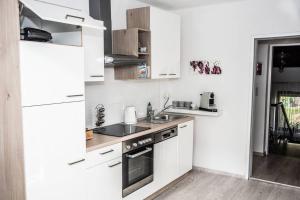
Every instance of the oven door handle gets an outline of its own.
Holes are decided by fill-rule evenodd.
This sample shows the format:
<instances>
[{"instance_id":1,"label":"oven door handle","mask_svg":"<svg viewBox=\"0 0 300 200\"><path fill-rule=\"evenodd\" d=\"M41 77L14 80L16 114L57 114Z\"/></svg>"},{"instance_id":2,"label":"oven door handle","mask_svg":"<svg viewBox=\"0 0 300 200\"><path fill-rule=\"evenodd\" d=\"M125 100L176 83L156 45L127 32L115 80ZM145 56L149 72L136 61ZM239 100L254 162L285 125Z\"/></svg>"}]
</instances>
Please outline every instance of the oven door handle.
<instances>
[{"instance_id":1,"label":"oven door handle","mask_svg":"<svg viewBox=\"0 0 300 200\"><path fill-rule=\"evenodd\" d=\"M127 155L125 156L132 159L140 156L147 153L152 151L153 149L149 147L147 148L146 149L146 150L140 152L132 155Z\"/></svg>"}]
</instances>

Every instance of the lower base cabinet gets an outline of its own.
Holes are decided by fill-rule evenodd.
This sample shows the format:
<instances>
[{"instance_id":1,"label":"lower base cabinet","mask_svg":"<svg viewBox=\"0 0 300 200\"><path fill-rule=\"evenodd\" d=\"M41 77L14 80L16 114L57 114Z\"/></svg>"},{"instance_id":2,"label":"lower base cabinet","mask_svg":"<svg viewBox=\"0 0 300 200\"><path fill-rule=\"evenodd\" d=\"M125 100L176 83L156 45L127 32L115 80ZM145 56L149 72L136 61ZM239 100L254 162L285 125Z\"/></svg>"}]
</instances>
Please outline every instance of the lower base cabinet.
<instances>
[{"instance_id":1,"label":"lower base cabinet","mask_svg":"<svg viewBox=\"0 0 300 200\"><path fill-rule=\"evenodd\" d=\"M87 169L87 200L121 200L122 198L122 157L120 157L115 159L98 165Z\"/></svg>"},{"instance_id":2,"label":"lower base cabinet","mask_svg":"<svg viewBox=\"0 0 300 200\"><path fill-rule=\"evenodd\" d=\"M183 175L192 169L193 157L193 121L189 121L178 125L178 176L182 176Z\"/></svg>"},{"instance_id":3,"label":"lower base cabinet","mask_svg":"<svg viewBox=\"0 0 300 200\"><path fill-rule=\"evenodd\" d=\"M178 157L177 145L178 141L178 137L174 137L169 139L156 144L155 143L154 152L154 182L157 187L156 189L158 190L171 182L177 178L178 170L178 161L177 157Z\"/></svg>"},{"instance_id":4,"label":"lower base cabinet","mask_svg":"<svg viewBox=\"0 0 300 200\"><path fill-rule=\"evenodd\" d=\"M178 125L178 136L169 139L156 144L154 147L154 180L149 184L123 198L123 200L140 200L145 199L192 169L193 147L193 121L189 121ZM87 186L88 196L87 200L122 200L122 168L121 145L112 146L92 152L88 153L88 162L90 166L87 169ZM96 161L100 154L106 153L108 152L112 152L103 159L107 160L111 158L109 161Z\"/></svg>"}]
</instances>

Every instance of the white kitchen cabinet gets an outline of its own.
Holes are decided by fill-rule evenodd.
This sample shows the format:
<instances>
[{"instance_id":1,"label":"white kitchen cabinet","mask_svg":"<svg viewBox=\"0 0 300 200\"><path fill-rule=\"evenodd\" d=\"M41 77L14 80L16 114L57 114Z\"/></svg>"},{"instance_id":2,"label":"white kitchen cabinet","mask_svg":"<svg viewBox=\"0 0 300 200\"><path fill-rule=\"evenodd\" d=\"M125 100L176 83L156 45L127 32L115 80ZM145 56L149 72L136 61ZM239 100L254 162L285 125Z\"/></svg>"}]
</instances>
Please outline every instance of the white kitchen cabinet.
<instances>
[{"instance_id":1,"label":"white kitchen cabinet","mask_svg":"<svg viewBox=\"0 0 300 200\"><path fill-rule=\"evenodd\" d=\"M150 19L151 41L151 51L152 55L151 66L151 76L153 79L172 78L180 78L180 17L176 14L153 7L150 7Z\"/></svg>"},{"instance_id":2,"label":"white kitchen cabinet","mask_svg":"<svg viewBox=\"0 0 300 200\"><path fill-rule=\"evenodd\" d=\"M43 2L51 4L56 4L54 5L65 7L74 9L79 10L83 10L83 8L87 6L84 4L89 2L86 0L43 0ZM36 1L38 0L34 0Z\"/></svg>"},{"instance_id":3,"label":"white kitchen cabinet","mask_svg":"<svg viewBox=\"0 0 300 200\"><path fill-rule=\"evenodd\" d=\"M103 30L94 29L88 28L83 28L82 33L82 37L85 55L85 81L88 82L104 81L104 34Z\"/></svg>"},{"instance_id":4,"label":"white kitchen cabinet","mask_svg":"<svg viewBox=\"0 0 300 200\"><path fill-rule=\"evenodd\" d=\"M118 144L95 151L89 152L87 156L90 160L86 170L86 176L88 184L87 189L87 200L121 200L122 198L122 152L117 151L122 144ZM97 153L100 157L101 152L110 152L105 154L107 159L111 158L110 160L100 164L99 161L104 159L94 157ZM113 153L110 149L115 150Z\"/></svg>"},{"instance_id":5,"label":"white kitchen cabinet","mask_svg":"<svg viewBox=\"0 0 300 200\"><path fill-rule=\"evenodd\" d=\"M98 29L105 29L102 21L96 20L89 16L90 15L86 12L88 9L88 1L86 0L28 0L20 0L25 6L27 8L37 15L43 20L53 22L57 22L65 24L81 26L82 27L88 27Z\"/></svg>"},{"instance_id":6,"label":"white kitchen cabinet","mask_svg":"<svg viewBox=\"0 0 300 200\"><path fill-rule=\"evenodd\" d=\"M177 178L178 178L178 151L177 149L178 137L173 137L173 138L163 141L159 143L155 144L154 151L154 182L156 189L157 190L165 186Z\"/></svg>"},{"instance_id":7,"label":"white kitchen cabinet","mask_svg":"<svg viewBox=\"0 0 300 200\"><path fill-rule=\"evenodd\" d=\"M84 200L86 195L85 186L85 153L86 149L85 140L85 102L74 102L40 106L27 107L23 108L23 129L25 173L27 199L32 200L63 200L67 199L78 200Z\"/></svg>"},{"instance_id":8,"label":"white kitchen cabinet","mask_svg":"<svg viewBox=\"0 0 300 200\"><path fill-rule=\"evenodd\" d=\"M186 173L192 169L193 157L193 121L189 121L178 125L178 170L179 176L180 176Z\"/></svg>"},{"instance_id":9,"label":"white kitchen cabinet","mask_svg":"<svg viewBox=\"0 0 300 200\"><path fill-rule=\"evenodd\" d=\"M151 39L150 46L151 54L150 58L151 62L147 62L151 65L151 79L180 78L180 40L181 42L180 35L180 16L169 11L167 11L151 6L152 7L147 7L131 9L127 10L127 28L138 28L152 31L151 32Z\"/></svg>"},{"instance_id":10,"label":"white kitchen cabinet","mask_svg":"<svg viewBox=\"0 0 300 200\"><path fill-rule=\"evenodd\" d=\"M82 47L78 47L37 42L21 41L20 44L20 60L21 80L22 102L22 106L44 105L47 104L84 100L84 52Z\"/></svg>"}]
</instances>

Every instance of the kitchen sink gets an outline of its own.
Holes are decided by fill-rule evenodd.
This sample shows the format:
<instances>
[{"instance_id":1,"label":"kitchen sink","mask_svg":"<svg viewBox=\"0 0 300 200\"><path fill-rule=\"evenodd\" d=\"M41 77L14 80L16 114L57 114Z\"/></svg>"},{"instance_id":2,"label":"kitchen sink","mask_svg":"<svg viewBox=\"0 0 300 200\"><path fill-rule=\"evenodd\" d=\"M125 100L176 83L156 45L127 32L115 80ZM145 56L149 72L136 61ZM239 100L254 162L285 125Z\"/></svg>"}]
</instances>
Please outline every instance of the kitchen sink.
<instances>
[{"instance_id":1,"label":"kitchen sink","mask_svg":"<svg viewBox=\"0 0 300 200\"><path fill-rule=\"evenodd\" d=\"M186 117L182 115L174 115L166 114L162 114L160 115L154 116L154 117L151 121L151 123L157 124L161 124L166 123L179 119Z\"/></svg>"}]
</instances>

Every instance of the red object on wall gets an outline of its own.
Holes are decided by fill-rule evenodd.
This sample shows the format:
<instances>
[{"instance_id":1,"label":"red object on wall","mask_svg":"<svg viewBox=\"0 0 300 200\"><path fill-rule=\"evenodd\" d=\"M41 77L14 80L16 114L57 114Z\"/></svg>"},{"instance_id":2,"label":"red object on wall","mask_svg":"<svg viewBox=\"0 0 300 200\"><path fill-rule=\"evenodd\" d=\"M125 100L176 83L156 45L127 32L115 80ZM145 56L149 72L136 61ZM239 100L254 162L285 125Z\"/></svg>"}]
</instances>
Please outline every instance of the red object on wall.
<instances>
[{"instance_id":1,"label":"red object on wall","mask_svg":"<svg viewBox=\"0 0 300 200\"><path fill-rule=\"evenodd\" d=\"M256 68L256 75L262 75L262 63L257 63Z\"/></svg>"}]
</instances>

